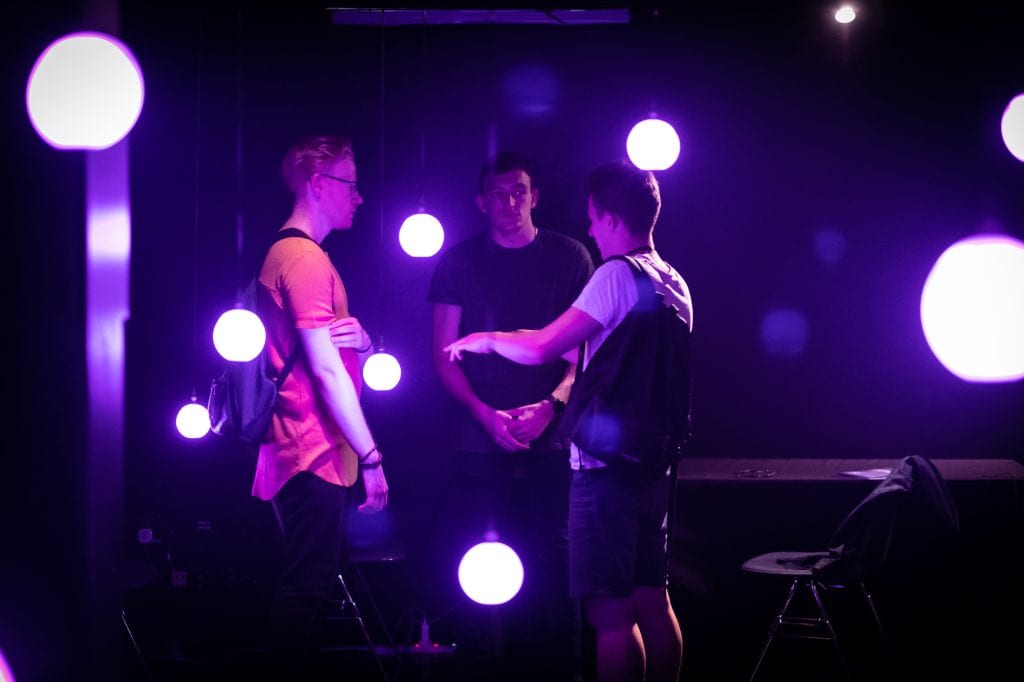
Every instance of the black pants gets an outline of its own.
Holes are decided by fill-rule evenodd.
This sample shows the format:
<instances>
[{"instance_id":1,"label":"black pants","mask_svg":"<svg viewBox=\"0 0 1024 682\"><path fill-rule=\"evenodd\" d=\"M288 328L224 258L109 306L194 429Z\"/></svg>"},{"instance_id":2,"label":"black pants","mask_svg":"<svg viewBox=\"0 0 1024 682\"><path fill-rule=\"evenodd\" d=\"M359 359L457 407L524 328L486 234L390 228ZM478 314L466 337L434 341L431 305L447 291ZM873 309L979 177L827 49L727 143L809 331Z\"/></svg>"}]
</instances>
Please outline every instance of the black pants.
<instances>
[{"instance_id":1,"label":"black pants","mask_svg":"<svg viewBox=\"0 0 1024 682\"><path fill-rule=\"evenodd\" d=\"M347 529L347 488L331 484L308 472L300 472L291 478L271 501L282 533L282 569L271 604L269 631L270 646L275 674L300 674L310 669L316 638L315 626L317 618L327 599L340 569L340 562Z\"/></svg>"},{"instance_id":2,"label":"black pants","mask_svg":"<svg viewBox=\"0 0 1024 682\"><path fill-rule=\"evenodd\" d=\"M456 469L451 484L447 529L450 533L446 577L457 590L457 565L466 550L483 540L488 531L496 532L498 540L513 547L524 564L524 583L520 594L503 606L484 606L476 604L459 591L456 621L456 664L460 679L568 681L579 668L580 622L578 604L569 598L567 530L569 482L568 452L561 451L494 454L466 452L456 453Z\"/></svg>"}]
</instances>

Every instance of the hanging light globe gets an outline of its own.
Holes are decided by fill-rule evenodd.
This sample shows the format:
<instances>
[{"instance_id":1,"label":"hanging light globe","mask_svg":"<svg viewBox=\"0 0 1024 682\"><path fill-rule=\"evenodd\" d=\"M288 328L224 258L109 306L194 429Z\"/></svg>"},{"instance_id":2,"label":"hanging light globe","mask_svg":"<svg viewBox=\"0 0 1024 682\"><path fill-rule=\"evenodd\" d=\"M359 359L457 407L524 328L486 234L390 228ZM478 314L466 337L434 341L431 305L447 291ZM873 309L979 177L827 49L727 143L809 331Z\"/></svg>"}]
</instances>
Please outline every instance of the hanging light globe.
<instances>
[{"instance_id":1,"label":"hanging light globe","mask_svg":"<svg viewBox=\"0 0 1024 682\"><path fill-rule=\"evenodd\" d=\"M203 438L211 429L210 417L206 407L198 403L193 399L178 411L175 422L178 432L186 438L193 439Z\"/></svg>"},{"instance_id":2,"label":"hanging light globe","mask_svg":"<svg viewBox=\"0 0 1024 682\"><path fill-rule=\"evenodd\" d=\"M224 312L215 324L213 331L213 342L216 349L221 356L227 360L238 362L247 362L255 358L262 350L266 342L266 330L260 318L254 313L248 310L237 308Z\"/></svg>"},{"instance_id":3,"label":"hanging light globe","mask_svg":"<svg viewBox=\"0 0 1024 682\"><path fill-rule=\"evenodd\" d=\"M678 159L681 147L679 137L674 128L666 121L652 117L637 123L629 133L626 143L628 157L635 166L642 170L659 171L669 169Z\"/></svg>"},{"instance_id":4,"label":"hanging light globe","mask_svg":"<svg viewBox=\"0 0 1024 682\"><path fill-rule=\"evenodd\" d=\"M65 149L99 150L109 148L121 140L133 127L141 113L144 97L144 85L141 70L132 52L120 41L105 33L81 32L64 36L47 47L35 62L30 74L26 90L26 105L31 123L41 138L54 148Z\"/></svg>"},{"instance_id":5,"label":"hanging light globe","mask_svg":"<svg viewBox=\"0 0 1024 682\"><path fill-rule=\"evenodd\" d=\"M363 379L368 387L377 391L388 391L393 389L399 382L401 378L401 367L397 359L391 354L379 350L367 359L363 367Z\"/></svg>"},{"instance_id":6,"label":"hanging light globe","mask_svg":"<svg viewBox=\"0 0 1024 682\"><path fill-rule=\"evenodd\" d=\"M524 579L524 571L522 563L515 551L507 545L496 541L486 541L476 545L466 552L458 567L458 577L459 583L466 595L475 602L484 605L499 605L507 602L516 596L522 586Z\"/></svg>"},{"instance_id":7,"label":"hanging light globe","mask_svg":"<svg viewBox=\"0 0 1024 682\"><path fill-rule=\"evenodd\" d=\"M399 232L399 242L405 253L411 256L424 258L433 256L440 250L444 241L444 229L439 220L430 214L421 211L406 218L401 225Z\"/></svg>"},{"instance_id":8,"label":"hanging light globe","mask_svg":"<svg viewBox=\"0 0 1024 682\"><path fill-rule=\"evenodd\" d=\"M955 242L937 259L923 286L920 305L921 323L927 343L938 360L952 373L965 381L981 383L1015 382L1024 379L1024 243L1006 235L983 233Z\"/></svg>"},{"instance_id":9,"label":"hanging light globe","mask_svg":"<svg viewBox=\"0 0 1024 682\"><path fill-rule=\"evenodd\" d=\"M1001 134L1004 144L1009 152L1018 160L1024 162L1024 92L1015 96L1009 103L1004 111L1001 121Z\"/></svg>"}]
</instances>

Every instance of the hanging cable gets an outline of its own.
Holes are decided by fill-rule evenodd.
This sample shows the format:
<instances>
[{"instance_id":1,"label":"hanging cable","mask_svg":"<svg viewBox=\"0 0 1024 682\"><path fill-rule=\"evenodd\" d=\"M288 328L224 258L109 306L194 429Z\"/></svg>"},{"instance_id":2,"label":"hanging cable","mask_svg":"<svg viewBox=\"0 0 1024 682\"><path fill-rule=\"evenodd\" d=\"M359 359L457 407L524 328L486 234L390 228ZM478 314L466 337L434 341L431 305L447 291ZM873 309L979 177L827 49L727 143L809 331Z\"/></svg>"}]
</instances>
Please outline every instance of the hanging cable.
<instances>
[{"instance_id":1,"label":"hanging cable","mask_svg":"<svg viewBox=\"0 0 1024 682\"><path fill-rule=\"evenodd\" d=\"M203 18L200 10L196 53L196 101L195 124L195 155L193 233L193 251L192 334L191 373L192 387L191 398L193 402L197 399L196 379L198 348L198 251L200 204L200 159L202 92L202 62Z\"/></svg>"},{"instance_id":2,"label":"hanging cable","mask_svg":"<svg viewBox=\"0 0 1024 682\"><path fill-rule=\"evenodd\" d=\"M385 226L383 193L384 189L384 110L385 24L385 9L381 6L380 13L380 47L379 102L379 185L379 280L378 317L378 351L383 344L384 293L385 281L384 270Z\"/></svg>"}]
</instances>

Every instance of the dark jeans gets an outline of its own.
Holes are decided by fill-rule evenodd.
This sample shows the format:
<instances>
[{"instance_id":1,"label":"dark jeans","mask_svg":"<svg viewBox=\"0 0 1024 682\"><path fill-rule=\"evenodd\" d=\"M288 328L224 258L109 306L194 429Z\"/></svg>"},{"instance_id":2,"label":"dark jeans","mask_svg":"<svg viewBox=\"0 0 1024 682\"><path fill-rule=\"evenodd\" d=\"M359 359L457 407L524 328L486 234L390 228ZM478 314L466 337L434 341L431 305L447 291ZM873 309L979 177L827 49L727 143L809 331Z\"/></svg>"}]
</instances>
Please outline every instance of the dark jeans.
<instances>
[{"instance_id":1,"label":"dark jeans","mask_svg":"<svg viewBox=\"0 0 1024 682\"><path fill-rule=\"evenodd\" d=\"M458 592L459 606L454 616L456 631L456 662L460 679L567 681L579 670L580 626L578 603L569 597L567 532L569 475L567 450L510 454L456 453L456 470L448 490L450 508L446 524L451 530L445 577ZM497 532L497 539L514 548L524 565L524 583L521 592L507 604L498 606L478 606L462 593L457 584L457 565L467 549L484 540L487 531Z\"/></svg>"},{"instance_id":2,"label":"dark jeans","mask_svg":"<svg viewBox=\"0 0 1024 682\"><path fill-rule=\"evenodd\" d=\"M271 604L269 635L273 666L277 673L295 674L306 671L310 665L316 639L315 626L318 614L328 598L334 581L340 570L340 560L346 532L347 511L346 506L348 489L328 483L308 472L300 472L291 478L271 502L282 533L282 569Z\"/></svg>"}]
</instances>

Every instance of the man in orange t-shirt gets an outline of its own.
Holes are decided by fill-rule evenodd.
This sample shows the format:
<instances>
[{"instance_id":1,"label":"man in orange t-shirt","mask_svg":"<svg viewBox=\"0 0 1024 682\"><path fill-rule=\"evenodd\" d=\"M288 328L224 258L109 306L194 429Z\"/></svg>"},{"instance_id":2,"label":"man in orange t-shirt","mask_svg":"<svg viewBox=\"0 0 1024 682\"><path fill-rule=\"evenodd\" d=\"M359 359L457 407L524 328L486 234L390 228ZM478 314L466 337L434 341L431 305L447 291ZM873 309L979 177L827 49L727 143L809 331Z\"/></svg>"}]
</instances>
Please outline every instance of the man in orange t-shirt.
<instances>
[{"instance_id":1,"label":"man in orange t-shirt","mask_svg":"<svg viewBox=\"0 0 1024 682\"><path fill-rule=\"evenodd\" d=\"M344 283L319 243L332 231L349 229L361 199L356 187L356 168L351 143L347 138L323 136L305 139L288 150L282 165L283 178L295 197L292 213L281 229L293 229L294 236L280 239L271 246L260 272L259 309L268 331L268 356L272 374L280 373L288 357L296 351L298 359L282 384L268 436L260 448L252 494L271 503L283 535L283 568L271 605L270 634L275 674L303 672L309 666L316 613L325 601L338 570L346 529L345 525L347 493L361 474L367 499L357 510L366 513L378 512L387 504L388 489L382 466L382 458L360 406L360 356L370 352L371 340L356 318L350 316Z\"/></svg>"}]
</instances>

